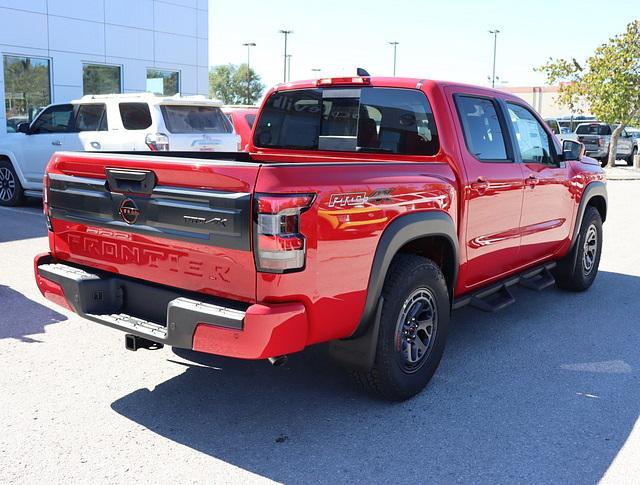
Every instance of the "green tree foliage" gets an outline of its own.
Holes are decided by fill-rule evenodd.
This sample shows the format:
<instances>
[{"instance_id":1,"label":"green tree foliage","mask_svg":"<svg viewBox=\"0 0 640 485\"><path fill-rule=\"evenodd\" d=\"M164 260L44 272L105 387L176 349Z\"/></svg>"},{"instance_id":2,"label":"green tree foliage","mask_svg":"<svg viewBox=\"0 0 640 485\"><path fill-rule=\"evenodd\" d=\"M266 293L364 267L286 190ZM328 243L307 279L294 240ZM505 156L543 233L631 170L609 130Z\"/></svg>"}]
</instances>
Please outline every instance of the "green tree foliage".
<instances>
[{"instance_id":1,"label":"green tree foliage","mask_svg":"<svg viewBox=\"0 0 640 485\"><path fill-rule=\"evenodd\" d=\"M264 88L259 75L245 63L238 66L231 64L217 66L209 72L209 93L210 97L221 100L226 104L256 104L262 95Z\"/></svg>"},{"instance_id":2,"label":"green tree foliage","mask_svg":"<svg viewBox=\"0 0 640 485\"><path fill-rule=\"evenodd\" d=\"M536 69L545 73L550 84L561 83L559 94L559 102L573 110L584 103L589 105L592 113L600 120L607 123L620 123L612 134L609 149L608 166L613 166L615 163L618 140L625 126L640 122L640 19L629 23L625 32L610 39L595 50L592 56L587 59L584 67L575 60L551 59L544 65Z\"/></svg>"}]
</instances>

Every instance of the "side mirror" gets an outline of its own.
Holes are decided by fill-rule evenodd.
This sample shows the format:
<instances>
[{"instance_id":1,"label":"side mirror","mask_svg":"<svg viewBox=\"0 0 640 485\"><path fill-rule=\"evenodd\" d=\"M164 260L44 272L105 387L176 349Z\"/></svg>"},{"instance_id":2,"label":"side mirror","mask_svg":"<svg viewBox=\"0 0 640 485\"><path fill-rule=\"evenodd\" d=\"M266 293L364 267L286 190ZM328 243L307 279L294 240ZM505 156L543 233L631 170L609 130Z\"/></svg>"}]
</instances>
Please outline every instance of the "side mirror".
<instances>
[{"instance_id":1,"label":"side mirror","mask_svg":"<svg viewBox=\"0 0 640 485\"><path fill-rule=\"evenodd\" d=\"M30 123L26 122L21 122L17 124L16 129L17 132L25 134L30 134Z\"/></svg>"},{"instance_id":2,"label":"side mirror","mask_svg":"<svg viewBox=\"0 0 640 485\"><path fill-rule=\"evenodd\" d=\"M563 160L565 161L580 160L583 154L584 150L584 144L571 140L564 140L562 145L563 151Z\"/></svg>"}]
</instances>

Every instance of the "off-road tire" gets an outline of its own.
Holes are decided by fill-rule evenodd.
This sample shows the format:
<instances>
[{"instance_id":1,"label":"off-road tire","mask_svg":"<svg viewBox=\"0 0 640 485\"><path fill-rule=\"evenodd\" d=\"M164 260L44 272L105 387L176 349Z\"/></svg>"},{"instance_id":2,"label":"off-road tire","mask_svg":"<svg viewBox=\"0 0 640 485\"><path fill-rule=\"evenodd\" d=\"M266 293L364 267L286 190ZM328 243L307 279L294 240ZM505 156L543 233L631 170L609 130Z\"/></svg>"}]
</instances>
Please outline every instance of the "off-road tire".
<instances>
[{"instance_id":1,"label":"off-road tire","mask_svg":"<svg viewBox=\"0 0 640 485\"><path fill-rule=\"evenodd\" d=\"M6 159L0 159L0 206L16 206L21 204L24 199L24 192L17 174L10 161Z\"/></svg>"},{"instance_id":2,"label":"off-road tire","mask_svg":"<svg viewBox=\"0 0 640 485\"><path fill-rule=\"evenodd\" d=\"M596 207L588 206L585 211L575 245L565 258L559 262L553 272L556 279L557 286L570 291L584 291L591 286L597 275L602 248L602 218ZM595 236L595 250L592 252L594 238ZM587 253L592 253L591 257Z\"/></svg>"},{"instance_id":3,"label":"off-road tire","mask_svg":"<svg viewBox=\"0 0 640 485\"><path fill-rule=\"evenodd\" d=\"M446 280L439 267L432 261L426 258L410 254L399 254L394 259L389 269L382 292L384 299L374 366L368 371L352 370L351 374L357 386L366 391L381 398L392 401L402 401L419 393L427 384L437 369L444 350L450 318L450 304ZM401 317L407 313L408 298L416 294L425 296L425 306L433 305L435 309L431 337L421 360L415 363L416 368L408 371L404 368L406 364L406 353L402 351L404 345L402 329L407 328L402 324ZM423 346L428 333L423 333L424 339L420 341ZM420 330L414 331L414 338Z\"/></svg>"}]
</instances>

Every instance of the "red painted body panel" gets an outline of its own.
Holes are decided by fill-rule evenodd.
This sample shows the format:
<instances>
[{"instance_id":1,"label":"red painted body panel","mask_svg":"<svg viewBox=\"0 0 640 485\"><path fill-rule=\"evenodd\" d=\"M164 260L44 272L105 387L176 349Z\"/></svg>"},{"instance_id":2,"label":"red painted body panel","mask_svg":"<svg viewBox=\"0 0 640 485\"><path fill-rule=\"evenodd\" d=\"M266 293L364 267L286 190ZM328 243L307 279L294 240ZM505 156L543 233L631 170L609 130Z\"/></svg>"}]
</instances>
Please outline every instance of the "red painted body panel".
<instances>
[{"instance_id":1,"label":"red painted body panel","mask_svg":"<svg viewBox=\"0 0 640 485\"><path fill-rule=\"evenodd\" d=\"M305 307L299 303L287 303L266 306L258 304L250 306L247 310L242 331L232 330L205 324L198 325L194 333L193 350L220 355L248 359L262 359L286 354L302 350L306 346L308 325L306 318Z\"/></svg>"},{"instance_id":2,"label":"red painted body panel","mask_svg":"<svg viewBox=\"0 0 640 485\"><path fill-rule=\"evenodd\" d=\"M311 344L351 336L362 316L375 252L383 232L394 219L416 211L440 211L449 215L456 226L459 242L458 278L454 293L457 297L535 264L564 256L569 247L582 194L588 182L605 179L599 165L583 162L565 162L557 168L536 164L480 162L467 150L452 96L458 92L521 101L506 93L471 86L403 78L371 78L371 85L423 90L432 106L441 148L435 156L397 156L385 154L306 151L256 148L249 139L252 163L212 162L201 160L121 156L106 154L61 154L53 157L48 172L105 179L105 167L146 169L154 171L159 185L236 192L278 194L315 194L313 205L300 215L300 231L306 242L306 263L303 271L281 274L257 272L253 251L227 249L106 230L55 219L50 237L52 254L58 259L181 288L251 303L245 319L245 331L236 331L200 324L195 332L193 345L196 350L244 358L261 358L297 351ZM303 81L275 87L279 90L315 87L315 81ZM37 280L46 297L59 300L61 291ZM119 246L127 246L126 256ZM130 249L138 248L134 258Z\"/></svg>"},{"instance_id":3,"label":"red painted body panel","mask_svg":"<svg viewBox=\"0 0 640 485\"><path fill-rule=\"evenodd\" d=\"M68 303L63 289L60 285L41 276L38 271L37 262L42 258L49 255L47 253L40 253L35 256L34 261L34 272L37 286L39 290L44 297L68 310L73 311L72 307Z\"/></svg>"},{"instance_id":4,"label":"red painted body panel","mask_svg":"<svg viewBox=\"0 0 640 485\"><path fill-rule=\"evenodd\" d=\"M262 167L256 192L280 192L284 186L291 192L312 192L318 195L311 209L301 216L301 232L307 239L307 263L305 271L280 275L258 273L257 288L257 301L271 302L295 300L305 304L310 322L308 344L320 342L350 335L355 329L363 310L374 255L381 234L393 219L409 212L433 210L447 212L454 221L458 215L454 173L446 163L428 163L349 164L345 163L332 167L317 164ZM356 207L330 207L331 195L337 193L371 193L388 190L389 199L381 202L369 202ZM340 178L339 189L336 188L336 173Z\"/></svg>"}]
</instances>

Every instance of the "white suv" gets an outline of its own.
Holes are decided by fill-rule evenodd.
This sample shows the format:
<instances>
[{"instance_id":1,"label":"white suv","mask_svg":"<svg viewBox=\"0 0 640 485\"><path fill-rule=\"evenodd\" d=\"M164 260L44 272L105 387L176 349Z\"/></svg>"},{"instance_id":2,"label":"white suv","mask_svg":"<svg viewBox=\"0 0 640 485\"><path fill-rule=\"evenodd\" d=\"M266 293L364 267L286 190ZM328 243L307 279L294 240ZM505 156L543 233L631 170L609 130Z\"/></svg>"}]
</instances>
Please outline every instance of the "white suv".
<instances>
[{"instance_id":1,"label":"white suv","mask_svg":"<svg viewBox=\"0 0 640 485\"><path fill-rule=\"evenodd\" d=\"M46 165L54 152L63 150L68 151L213 151L234 152L240 150L240 137L235 133L232 125L220 109L222 103L208 100L202 96L183 96L161 97L145 94L102 95L86 96L66 104L53 104L42 110L31 123L18 123L16 132L0 136L0 205L18 205L24 196L41 196L43 177Z\"/></svg>"}]
</instances>

